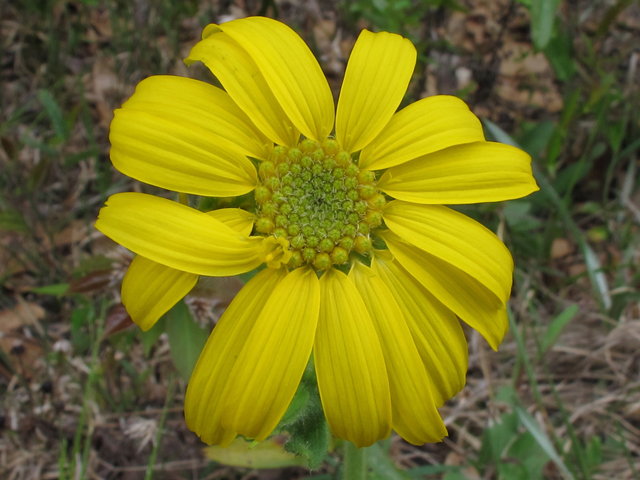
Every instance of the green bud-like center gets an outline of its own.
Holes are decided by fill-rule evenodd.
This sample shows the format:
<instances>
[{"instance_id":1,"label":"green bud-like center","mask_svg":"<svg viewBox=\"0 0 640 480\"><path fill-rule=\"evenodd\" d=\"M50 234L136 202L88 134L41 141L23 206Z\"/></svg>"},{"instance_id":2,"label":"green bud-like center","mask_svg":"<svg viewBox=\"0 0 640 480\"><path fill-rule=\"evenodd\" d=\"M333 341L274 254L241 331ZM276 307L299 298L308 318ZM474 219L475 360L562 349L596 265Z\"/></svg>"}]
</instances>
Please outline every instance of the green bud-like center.
<instances>
[{"instance_id":1,"label":"green bud-like center","mask_svg":"<svg viewBox=\"0 0 640 480\"><path fill-rule=\"evenodd\" d=\"M268 160L261 163L259 169L260 183L255 192L255 198L258 205L256 230L265 236L283 237L288 241L291 255L288 265L294 268L308 263L321 270L347 262L352 249L362 254L371 249L370 231L380 225L385 199L375 188L375 172L359 169L350 156L334 139L327 139L321 144L307 138L292 148L278 146L274 148Z\"/></svg>"}]
</instances>

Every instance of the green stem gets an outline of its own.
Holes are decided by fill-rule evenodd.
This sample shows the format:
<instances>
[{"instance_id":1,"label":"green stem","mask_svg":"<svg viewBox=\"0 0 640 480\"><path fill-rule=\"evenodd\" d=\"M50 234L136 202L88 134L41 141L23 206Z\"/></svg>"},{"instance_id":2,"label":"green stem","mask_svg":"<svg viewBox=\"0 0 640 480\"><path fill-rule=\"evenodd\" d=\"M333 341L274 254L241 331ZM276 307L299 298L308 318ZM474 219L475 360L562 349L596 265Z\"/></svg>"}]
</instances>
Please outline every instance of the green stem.
<instances>
[{"instance_id":1,"label":"green stem","mask_svg":"<svg viewBox=\"0 0 640 480\"><path fill-rule=\"evenodd\" d=\"M165 402L158 425L158 430L156 436L156 441L150 456L145 476L145 480L151 480L152 478L158 451L162 437L167 414L173 400L175 384L175 378L171 377L169 381Z\"/></svg>"},{"instance_id":2,"label":"green stem","mask_svg":"<svg viewBox=\"0 0 640 480\"><path fill-rule=\"evenodd\" d=\"M344 463L342 479L345 480L364 480L366 476L366 449L362 448L358 449L354 444L346 440L344 444L343 459Z\"/></svg>"}]
</instances>

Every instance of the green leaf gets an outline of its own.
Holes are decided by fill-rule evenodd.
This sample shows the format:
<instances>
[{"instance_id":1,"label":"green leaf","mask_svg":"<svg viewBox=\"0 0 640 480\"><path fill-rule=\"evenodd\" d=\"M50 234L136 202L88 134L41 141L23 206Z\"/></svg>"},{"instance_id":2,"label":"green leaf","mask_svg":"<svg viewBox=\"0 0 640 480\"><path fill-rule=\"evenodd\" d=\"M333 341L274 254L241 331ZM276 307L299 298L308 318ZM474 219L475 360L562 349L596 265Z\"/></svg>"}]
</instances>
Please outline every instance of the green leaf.
<instances>
[{"instance_id":1,"label":"green leaf","mask_svg":"<svg viewBox=\"0 0 640 480\"><path fill-rule=\"evenodd\" d=\"M60 140L65 140L69 138L69 131L62 112L58 104L51 94L46 90L38 90L38 96L44 107L52 123L53 128L57 138Z\"/></svg>"},{"instance_id":2,"label":"green leaf","mask_svg":"<svg viewBox=\"0 0 640 480\"><path fill-rule=\"evenodd\" d=\"M551 64L559 80L564 81L568 81L574 74L576 70L576 66L573 57L573 38L568 30L563 30L557 29L544 49L545 55Z\"/></svg>"},{"instance_id":3,"label":"green leaf","mask_svg":"<svg viewBox=\"0 0 640 480\"><path fill-rule=\"evenodd\" d=\"M537 443L531 432L524 432L511 446L507 453L508 460L515 459L518 463L522 470L523 478L530 480L543 480L543 472L545 465L549 462L549 458ZM507 478L516 478L514 477L504 477Z\"/></svg>"},{"instance_id":4,"label":"green leaf","mask_svg":"<svg viewBox=\"0 0 640 480\"><path fill-rule=\"evenodd\" d=\"M562 330L574 317L578 310L578 306L574 304L568 307L555 318L550 324L542 339L542 351L545 352L555 343Z\"/></svg>"},{"instance_id":5,"label":"green leaf","mask_svg":"<svg viewBox=\"0 0 640 480\"><path fill-rule=\"evenodd\" d=\"M515 411L517 414L520 421L531 434L541 448L556 465L566 479L573 480L574 477L564 463L562 459L555 449L551 442L544 432L541 430L539 425L536 421L530 414L520 407L515 407Z\"/></svg>"},{"instance_id":6,"label":"green leaf","mask_svg":"<svg viewBox=\"0 0 640 480\"><path fill-rule=\"evenodd\" d=\"M208 338L208 331L201 328L193 319L186 304L181 300L168 312L164 315L166 323L166 331L168 335L172 358L176 367L184 380L188 381L195 366L199 356Z\"/></svg>"},{"instance_id":7,"label":"green leaf","mask_svg":"<svg viewBox=\"0 0 640 480\"><path fill-rule=\"evenodd\" d=\"M519 142L523 149L534 158L539 158L548 144L556 128L555 123L550 121L543 121L536 124L530 125L526 132L521 136Z\"/></svg>"},{"instance_id":8,"label":"green leaf","mask_svg":"<svg viewBox=\"0 0 640 480\"><path fill-rule=\"evenodd\" d=\"M516 413L505 413L498 418L493 424L484 430L482 437L482 442L478 460L481 465L488 465L492 463L496 465L500 464L500 461L507 446L513 441L517 434L518 424Z\"/></svg>"},{"instance_id":9,"label":"green leaf","mask_svg":"<svg viewBox=\"0 0 640 480\"><path fill-rule=\"evenodd\" d=\"M407 474L412 478L418 479L422 479L426 475L434 475L440 473L451 473L449 474L459 473L462 467L457 466L441 465L429 465L417 467L407 470Z\"/></svg>"},{"instance_id":10,"label":"green leaf","mask_svg":"<svg viewBox=\"0 0 640 480\"><path fill-rule=\"evenodd\" d=\"M458 471L454 472L452 472L447 474L443 479L444 480L468 480L468 479L462 472Z\"/></svg>"},{"instance_id":11,"label":"green leaf","mask_svg":"<svg viewBox=\"0 0 640 480\"><path fill-rule=\"evenodd\" d=\"M512 386L508 385L504 385L499 387L495 397L496 402L501 402L507 404L505 405L513 406L517 404L519 400L516 390Z\"/></svg>"},{"instance_id":12,"label":"green leaf","mask_svg":"<svg viewBox=\"0 0 640 480\"><path fill-rule=\"evenodd\" d=\"M398 468L390 458L388 454L381 448L379 444L375 444L366 449L366 464L368 468L367 476L367 480L410 480L411 478L408 473Z\"/></svg>"},{"instance_id":13,"label":"green leaf","mask_svg":"<svg viewBox=\"0 0 640 480\"><path fill-rule=\"evenodd\" d=\"M90 348L91 344L90 336L86 333L85 328L87 324L95 319L95 313L92 305L88 304L86 300L80 300L80 305L71 313L71 342L76 352L85 352Z\"/></svg>"},{"instance_id":14,"label":"green leaf","mask_svg":"<svg viewBox=\"0 0 640 480\"><path fill-rule=\"evenodd\" d=\"M586 456L589 466L591 470L595 470L599 467L602 462L602 443L599 437L593 436L587 445L586 452Z\"/></svg>"},{"instance_id":15,"label":"green leaf","mask_svg":"<svg viewBox=\"0 0 640 480\"><path fill-rule=\"evenodd\" d=\"M3 211L0 211L0 231L22 233L28 233L29 229L28 225L25 220L23 214L17 210L7 210Z\"/></svg>"},{"instance_id":16,"label":"green leaf","mask_svg":"<svg viewBox=\"0 0 640 480\"><path fill-rule=\"evenodd\" d=\"M553 31L556 10L560 0L536 0L531 2L531 31L533 42L536 48L540 50L544 49L550 41Z\"/></svg>"},{"instance_id":17,"label":"green leaf","mask_svg":"<svg viewBox=\"0 0 640 480\"><path fill-rule=\"evenodd\" d=\"M530 211L532 206L531 202L524 200L514 200L505 204L502 212L506 222L511 229L527 232L540 228L543 224L542 220L539 219L530 214Z\"/></svg>"},{"instance_id":18,"label":"green leaf","mask_svg":"<svg viewBox=\"0 0 640 480\"><path fill-rule=\"evenodd\" d=\"M497 478L504 480L531 480L528 476L526 470L522 465L511 463L501 463L497 465L498 474Z\"/></svg>"},{"instance_id":19,"label":"green leaf","mask_svg":"<svg viewBox=\"0 0 640 480\"><path fill-rule=\"evenodd\" d=\"M145 355L148 357L151 351L151 349L155 344L160 336L165 332L166 328L166 316L162 316L150 330L144 331L142 329L138 329L140 339L144 349Z\"/></svg>"},{"instance_id":20,"label":"green leaf","mask_svg":"<svg viewBox=\"0 0 640 480\"><path fill-rule=\"evenodd\" d=\"M66 293L69 287L69 283L62 283L58 284L54 284L35 288L31 289L31 292L44 295L62 296Z\"/></svg>"}]
</instances>

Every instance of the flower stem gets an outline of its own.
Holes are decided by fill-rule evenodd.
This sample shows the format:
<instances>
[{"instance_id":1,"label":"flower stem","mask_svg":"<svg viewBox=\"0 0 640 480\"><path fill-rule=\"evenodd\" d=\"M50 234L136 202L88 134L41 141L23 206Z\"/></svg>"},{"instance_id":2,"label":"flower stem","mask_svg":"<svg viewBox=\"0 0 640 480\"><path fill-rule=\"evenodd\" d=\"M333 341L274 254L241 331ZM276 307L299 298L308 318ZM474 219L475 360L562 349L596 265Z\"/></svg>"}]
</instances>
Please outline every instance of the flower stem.
<instances>
[{"instance_id":1,"label":"flower stem","mask_svg":"<svg viewBox=\"0 0 640 480\"><path fill-rule=\"evenodd\" d=\"M366 450L368 449L362 448L359 449L351 442L345 440L343 450L343 460L344 462L342 480L365 480L366 474Z\"/></svg>"}]
</instances>

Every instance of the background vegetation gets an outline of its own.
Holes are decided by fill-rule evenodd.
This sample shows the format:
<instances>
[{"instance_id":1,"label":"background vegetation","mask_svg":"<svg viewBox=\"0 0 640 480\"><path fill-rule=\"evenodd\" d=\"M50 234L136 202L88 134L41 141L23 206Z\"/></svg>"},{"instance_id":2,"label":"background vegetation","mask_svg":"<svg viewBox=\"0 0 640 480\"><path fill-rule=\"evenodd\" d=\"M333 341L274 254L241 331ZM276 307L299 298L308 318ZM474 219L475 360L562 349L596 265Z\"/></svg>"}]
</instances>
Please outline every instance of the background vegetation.
<instances>
[{"instance_id":1,"label":"background vegetation","mask_svg":"<svg viewBox=\"0 0 640 480\"><path fill-rule=\"evenodd\" d=\"M239 279L221 279L200 286L149 333L142 334L119 305L119 284L132 256L91 228L99 208L111 193L153 190L116 173L108 158L108 129L113 110L131 95L137 82L152 74L172 74L214 81L208 72L197 66L187 69L182 61L206 24L253 14L267 14L286 22L303 36L319 59L337 96L347 57L361 28L393 31L409 37L419 49L419 62L405 102L436 94L458 95L483 119L488 138L521 146L531 154L541 191L522 200L461 209L498 233L514 254L516 265L510 332L497 354L474 332L469 330L470 361L467 388L441 409L451 435L442 444L413 447L394 437L369 451L370 479L520 480L555 479L640 479L640 201L638 152L640 148L640 2L629 0L200 0L23 0L0 3L0 396L0 476L9 479L135 479L139 478L244 479L332 479L339 473L340 447L334 444L315 472L300 467L305 458L279 455L286 433L248 453L242 444L228 451L203 451L201 442L183 425L182 406L186 382L198 352L218 316L241 286Z\"/></svg>"}]
</instances>

